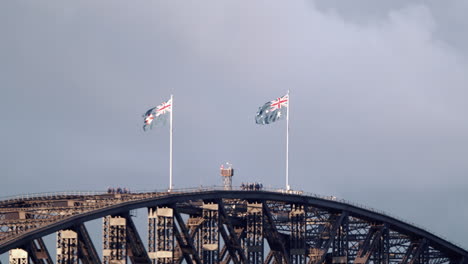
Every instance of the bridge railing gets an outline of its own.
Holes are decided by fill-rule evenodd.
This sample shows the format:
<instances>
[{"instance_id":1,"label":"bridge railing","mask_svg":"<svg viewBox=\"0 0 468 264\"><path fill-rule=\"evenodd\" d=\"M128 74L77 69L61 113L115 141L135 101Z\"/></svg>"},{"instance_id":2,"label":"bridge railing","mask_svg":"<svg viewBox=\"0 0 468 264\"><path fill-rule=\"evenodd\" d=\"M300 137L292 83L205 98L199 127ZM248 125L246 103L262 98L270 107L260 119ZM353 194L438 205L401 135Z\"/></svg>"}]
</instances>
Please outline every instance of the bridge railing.
<instances>
[{"instance_id":1,"label":"bridge railing","mask_svg":"<svg viewBox=\"0 0 468 264\"><path fill-rule=\"evenodd\" d=\"M433 234L463 249L463 247L457 243L448 240L446 237L428 230L428 229L398 216L361 204L347 200L328 195L322 195L314 193L299 191L301 190L287 190L280 188L268 187L264 187L260 189L254 189L250 191L276 192L286 195L301 195L320 199L333 201L345 204L363 209L395 219L418 228L425 231ZM4 197L0 197L0 207L1 204L34 199L57 199L75 196L93 196L109 194L109 191L64 191L60 192L53 192L35 193L16 195ZM224 191L224 186L198 186L200 187L180 188L170 190L166 189L140 190L127 192L130 194L140 194L144 196L153 197L155 194L160 195L171 195L183 193L201 193L209 191ZM249 191L239 186L233 186L231 190L238 191L240 190L245 191Z\"/></svg>"},{"instance_id":2,"label":"bridge railing","mask_svg":"<svg viewBox=\"0 0 468 264\"><path fill-rule=\"evenodd\" d=\"M75 196L97 195L105 194L107 192L103 191L62 191L60 192L52 192L34 193L15 195L0 197L0 204L2 203L16 201L35 199L60 197Z\"/></svg>"}]
</instances>

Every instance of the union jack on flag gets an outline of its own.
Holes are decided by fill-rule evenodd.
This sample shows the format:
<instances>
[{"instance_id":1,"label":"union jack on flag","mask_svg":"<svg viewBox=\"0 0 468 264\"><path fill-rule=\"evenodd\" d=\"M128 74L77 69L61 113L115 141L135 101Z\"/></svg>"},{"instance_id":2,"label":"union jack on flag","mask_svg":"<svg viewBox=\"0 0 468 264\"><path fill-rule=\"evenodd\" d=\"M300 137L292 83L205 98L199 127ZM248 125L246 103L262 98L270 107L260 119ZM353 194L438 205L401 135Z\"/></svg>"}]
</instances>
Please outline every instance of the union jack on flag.
<instances>
[{"instance_id":1,"label":"union jack on flag","mask_svg":"<svg viewBox=\"0 0 468 264\"><path fill-rule=\"evenodd\" d=\"M163 102L163 103L156 107L156 116L159 116L167 113L171 111L172 111L172 99L170 99L166 102Z\"/></svg>"},{"instance_id":2,"label":"union jack on flag","mask_svg":"<svg viewBox=\"0 0 468 264\"><path fill-rule=\"evenodd\" d=\"M269 124L281 119L285 116L285 111L287 111L289 100L289 95L287 94L284 96L268 102L259 108L256 114L255 118L256 124L260 124L262 125Z\"/></svg>"},{"instance_id":3,"label":"union jack on flag","mask_svg":"<svg viewBox=\"0 0 468 264\"><path fill-rule=\"evenodd\" d=\"M165 124L166 120L166 115L164 114L171 112L172 110L172 99L170 99L166 102L164 102L157 106L150 109L143 115L144 119L143 131L147 131L148 129L152 129L153 126L159 123L161 123Z\"/></svg>"}]
</instances>

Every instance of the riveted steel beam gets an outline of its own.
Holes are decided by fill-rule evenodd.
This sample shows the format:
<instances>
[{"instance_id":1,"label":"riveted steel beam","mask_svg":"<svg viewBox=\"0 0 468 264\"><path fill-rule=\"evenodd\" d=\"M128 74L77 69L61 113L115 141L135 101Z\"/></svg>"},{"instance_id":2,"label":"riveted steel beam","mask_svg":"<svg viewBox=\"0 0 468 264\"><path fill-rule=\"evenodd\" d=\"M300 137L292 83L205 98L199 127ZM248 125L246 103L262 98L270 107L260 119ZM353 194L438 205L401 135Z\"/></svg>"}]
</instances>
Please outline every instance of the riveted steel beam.
<instances>
[{"instance_id":1,"label":"riveted steel beam","mask_svg":"<svg viewBox=\"0 0 468 264\"><path fill-rule=\"evenodd\" d=\"M257 264L264 262L264 220L263 207L262 203L255 202L253 203L247 203L246 223L245 242L245 249L247 253L248 259L248 263Z\"/></svg>"},{"instance_id":2,"label":"riveted steel beam","mask_svg":"<svg viewBox=\"0 0 468 264\"><path fill-rule=\"evenodd\" d=\"M224 244L222 249L220 252L220 263L230 263L232 258L231 259L231 254L228 254L228 247ZM235 230L235 235L238 240L241 241L244 236L244 228L240 227L236 227ZM242 262L245 263L249 263L247 262Z\"/></svg>"},{"instance_id":3,"label":"riveted steel beam","mask_svg":"<svg viewBox=\"0 0 468 264\"><path fill-rule=\"evenodd\" d=\"M177 229L177 236L179 246L180 246L185 258L188 263L192 263L201 264L201 260L197 250L194 243L193 238L196 229L193 229L192 234L186 225L184 221L178 208L174 208L174 215L181 230L180 233Z\"/></svg>"},{"instance_id":4,"label":"riveted steel beam","mask_svg":"<svg viewBox=\"0 0 468 264\"><path fill-rule=\"evenodd\" d=\"M151 264L151 261L139 234L135 225L129 213L125 215L127 229L127 236L128 254L130 261L134 264Z\"/></svg>"},{"instance_id":5,"label":"riveted steel beam","mask_svg":"<svg viewBox=\"0 0 468 264\"><path fill-rule=\"evenodd\" d=\"M304 264L306 260L306 213L303 205L292 205L291 212L290 210L289 217L290 225L291 227L289 239L289 248L291 260L291 263L296 264Z\"/></svg>"},{"instance_id":6,"label":"riveted steel beam","mask_svg":"<svg viewBox=\"0 0 468 264\"><path fill-rule=\"evenodd\" d=\"M220 261L223 263L229 263L230 259L230 255L228 254L228 250L226 245L223 245L223 247L220 252Z\"/></svg>"},{"instance_id":7,"label":"riveted steel beam","mask_svg":"<svg viewBox=\"0 0 468 264\"><path fill-rule=\"evenodd\" d=\"M214 264L219 262L219 252L220 248L219 233L220 232L219 205L215 203L205 203L202 205L203 211L202 238L202 248L203 264Z\"/></svg>"},{"instance_id":8,"label":"riveted steel beam","mask_svg":"<svg viewBox=\"0 0 468 264\"><path fill-rule=\"evenodd\" d=\"M412 264L416 262L420 256L423 251L427 248L427 242L424 238L417 241L412 242L408 247L407 251L404 257L401 262L401 264L405 264L408 263Z\"/></svg>"},{"instance_id":9,"label":"riveted steel beam","mask_svg":"<svg viewBox=\"0 0 468 264\"><path fill-rule=\"evenodd\" d=\"M75 230L78 234L78 249L79 257L82 263L85 264L101 264L101 261L94 245L84 224L81 224L75 228Z\"/></svg>"},{"instance_id":10,"label":"riveted steel beam","mask_svg":"<svg viewBox=\"0 0 468 264\"><path fill-rule=\"evenodd\" d=\"M110 215L103 218L103 264L127 264L127 245L126 218L119 216L110 216Z\"/></svg>"},{"instance_id":11,"label":"riveted steel beam","mask_svg":"<svg viewBox=\"0 0 468 264\"><path fill-rule=\"evenodd\" d=\"M280 235L278 231L274 221L270 210L267 204L263 202L263 210L265 218L264 225L264 234L269 244L270 250L275 251L274 256L277 263L283 263L290 264L290 256L287 250L286 245L287 244L284 236Z\"/></svg>"},{"instance_id":12,"label":"riveted steel beam","mask_svg":"<svg viewBox=\"0 0 468 264\"><path fill-rule=\"evenodd\" d=\"M245 255L243 250L242 243L239 239L238 234L235 230L233 225L225 209L225 206L222 200L218 200L220 217L221 221L220 229L222 237L231 257L235 264L240 263L238 262L242 261L242 263L247 263L247 259ZM225 225L228 230L229 236L224 228ZM255 263L249 262L253 264Z\"/></svg>"},{"instance_id":13,"label":"riveted steel beam","mask_svg":"<svg viewBox=\"0 0 468 264\"><path fill-rule=\"evenodd\" d=\"M149 208L148 218L149 222L149 237L148 235L149 243L149 257L152 261L153 264L158 263L173 263L174 255L174 218L173 209L168 207L160 207L156 208Z\"/></svg>"},{"instance_id":14,"label":"riveted steel beam","mask_svg":"<svg viewBox=\"0 0 468 264\"><path fill-rule=\"evenodd\" d=\"M188 219L187 218L187 223L184 223L183 219L177 207L177 212L180 214L175 214L177 220L182 232L184 238L187 243L191 244L192 250L192 259L198 264L202 264L200 253L201 255L202 249L201 229L203 222L203 218L196 215L190 215ZM176 261L176 264L181 264L183 259L181 258Z\"/></svg>"},{"instance_id":15,"label":"riveted steel beam","mask_svg":"<svg viewBox=\"0 0 468 264\"><path fill-rule=\"evenodd\" d=\"M265 201L269 206L273 219L268 224L268 219L264 216L265 223L263 229L268 243L272 245L273 253L268 255L272 262L284 262L288 259L283 256L285 252L291 256L300 256L303 250L301 237L302 219L290 218L296 204L307 206L306 227L306 253L309 260L325 256L322 262L345 263L355 262L390 263L426 263L434 264L466 262L468 255L467 251L426 231L379 212L332 199L286 193L264 191L260 192L203 190L194 192L148 193L134 194L112 193L101 195L70 195L51 197L21 198L14 201L0 201L0 254L17 247L25 248L31 241L61 230L71 229L77 231L74 227L88 221L110 215L122 215L132 209L158 207L170 205L180 207L183 213L203 218L203 201L217 201L221 199L225 204L227 217L235 228L244 227L243 235L237 237L243 246L247 259L249 258L245 244L247 232L260 233L260 231L247 231L247 204L256 201ZM204 245L203 240L204 233L199 225L194 229L187 223L194 247L198 253L202 254ZM328 218L332 215L338 215L344 211L349 211L348 224L342 224L335 235L330 236L330 228L337 219ZM218 235L224 237L219 243L218 250L225 245L231 235L227 221L221 216L220 221ZM377 223L387 225L377 242L374 237L369 237L369 230ZM411 244L423 238L427 240L427 247L418 249L415 245L408 251ZM275 246L270 231L273 225L277 228L278 243L284 244ZM233 261L227 247L218 261ZM186 237L180 226L176 226L182 240ZM132 250L127 246L127 257L133 254ZM179 259L176 255L175 263L179 263ZM327 246L332 237L334 242ZM236 250L237 259L242 262ZM315 256L314 250L321 251ZM177 249L175 253L182 252ZM233 243L230 248L235 248Z\"/></svg>"},{"instance_id":16,"label":"riveted steel beam","mask_svg":"<svg viewBox=\"0 0 468 264\"><path fill-rule=\"evenodd\" d=\"M184 258L186 261L186 263L192 263L194 262L191 257L190 252L191 254L191 249L187 242L185 240L181 233L176 225L175 224L173 228L174 230L174 235L176 239L177 243L176 247L175 248L175 252L179 252L176 255L182 254L182 259L180 256L174 257L174 262L181 262Z\"/></svg>"},{"instance_id":17,"label":"riveted steel beam","mask_svg":"<svg viewBox=\"0 0 468 264\"><path fill-rule=\"evenodd\" d=\"M70 230L62 230L57 233L57 248L56 246L57 254L57 263L75 264L79 264L78 243L78 235L76 231Z\"/></svg>"},{"instance_id":18,"label":"riveted steel beam","mask_svg":"<svg viewBox=\"0 0 468 264\"><path fill-rule=\"evenodd\" d=\"M369 230L368 234L365 240L363 241L361 246L354 261L354 263L359 264L367 264L371 255L374 251L375 250L377 245L381 240L383 228L383 224L379 226L372 226Z\"/></svg>"},{"instance_id":19,"label":"riveted steel beam","mask_svg":"<svg viewBox=\"0 0 468 264\"><path fill-rule=\"evenodd\" d=\"M267 255L267 256L264 261L264 264L270 264L274 257L274 251L270 250L268 254Z\"/></svg>"},{"instance_id":20,"label":"riveted steel beam","mask_svg":"<svg viewBox=\"0 0 468 264\"><path fill-rule=\"evenodd\" d=\"M320 240L321 242L317 245L320 247L316 248L310 249L310 252L314 255L309 258L309 263L316 264L320 264L324 262L327 255L327 253L335 239L336 235L342 224L348 216L348 212L343 212L339 215L335 214L330 215L330 218L335 220L332 225L326 227L320 235Z\"/></svg>"},{"instance_id":21,"label":"riveted steel beam","mask_svg":"<svg viewBox=\"0 0 468 264\"><path fill-rule=\"evenodd\" d=\"M238 264L240 263L238 258L236 254L236 250L237 252L234 242L227 233L222 224L219 227L219 232L224 242L224 246L226 247L229 254L231 260L232 259L234 263L234 264ZM219 257L220 261L222 259L221 256Z\"/></svg>"},{"instance_id":22,"label":"riveted steel beam","mask_svg":"<svg viewBox=\"0 0 468 264\"><path fill-rule=\"evenodd\" d=\"M27 247L26 246L30 258L31 258L32 262L36 264L52 264L53 262L50 255L48 250L44 243L43 239L39 238L34 241L31 241Z\"/></svg>"}]
</instances>

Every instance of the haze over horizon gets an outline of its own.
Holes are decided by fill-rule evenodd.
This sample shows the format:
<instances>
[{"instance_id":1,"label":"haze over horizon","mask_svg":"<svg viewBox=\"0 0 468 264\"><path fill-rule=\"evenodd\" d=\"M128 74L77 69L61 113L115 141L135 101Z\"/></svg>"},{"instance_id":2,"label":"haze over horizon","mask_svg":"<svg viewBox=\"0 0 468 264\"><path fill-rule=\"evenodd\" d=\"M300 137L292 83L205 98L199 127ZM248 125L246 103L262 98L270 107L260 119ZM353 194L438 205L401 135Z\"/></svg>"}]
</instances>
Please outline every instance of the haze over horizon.
<instances>
[{"instance_id":1,"label":"haze over horizon","mask_svg":"<svg viewBox=\"0 0 468 264\"><path fill-rule=\"evenodd\" d=\"M284 187L285 155L285 120L263 126L256 125L253 118L259 106L290 91L290 184L293 189L341 198L370 206L415 223L468 249L468 231L464 225L468 220L468 121L468 33L468 1L404 0L381 2L362 0L349 2L333 0L298 1L208 1L198 2L166 1L89 1L67 2L55 0L39 1L5 1L0 4L0 104L2 128L0 132L2 180L0 196L71 190L105 190L109 186L143 190L165 189L168 185L169 126L142 132L143 112L174 96L174 188L220 185L219 166L226 161L231 162L236 170L234 185L257 180L267 187Z\"/></svg>"}]
</instances>

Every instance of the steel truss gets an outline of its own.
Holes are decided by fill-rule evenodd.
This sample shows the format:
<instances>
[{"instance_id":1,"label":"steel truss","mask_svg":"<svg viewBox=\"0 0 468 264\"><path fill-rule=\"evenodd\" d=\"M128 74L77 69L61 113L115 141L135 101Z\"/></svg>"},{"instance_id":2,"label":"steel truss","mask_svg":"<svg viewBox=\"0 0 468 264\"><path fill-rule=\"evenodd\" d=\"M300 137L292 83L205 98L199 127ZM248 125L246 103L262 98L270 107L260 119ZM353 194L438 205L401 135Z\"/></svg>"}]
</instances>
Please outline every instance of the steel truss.
<instances>
[{"instance_id":1,"label":"steel truss","mask_svg":"<svg viewBox=\"0 0 468 264\"><path fill-rule=\"evenodd\" d=\"M219 196L211 195L206 198L193 196L189 199L172 200L152 206L148 206L148 241L147 245L142 241L128 209L103 217L103 241L102 264L126 264L129 260L132 264L181 263L211 264L218 263L244 263L261 264L265 263L308 264L368 264L372 263L393 264L437 264L448 263L467 264L467 255L450 252L439 244L430 236L424 236L405 231L403 226L396 226L394 222L370 215L359 215L353 208L332 206L334 202L326 201L322 204L315 204L300 200L276 199L267 199L260 195L248 198L238 197L224 198L221 191ZM70 207L78 207L75 213L72 208L67 208L61 216L52 202L36 203L37 212L32 209L31 202L25 207L0 209L9 212L0 217L0 228L4 228L3 238L10 237L14 232L26 231L49 222L86 212L81 206L92 208L94 203L79 201L75 196L72 202L66 202ZM57 232L57 264L82 264L101 263L92 241L83 223L76 223ZM27 263L29 258L34 264L52 264L50 255L41 238L35 237L30 240L26 240L15 249L10 251L10 263ZM94 208L102 208L103 204L115 207L115 201L109 200L98 205L94 204ZM51 212L56 212L53 217L37 217L44 214L48 205ZM11 212L26 212L33 217L27 217L22 213ZM256 193L245 191L245 195ZM126 202L136 198L127 198ZM65 202L58 203L63 207Z\"/></svg>"},{"instance_id":2,"label":"steel truss","mask_svg":"<svg viewBox=\"0 0 468 264\"><path fill-rule=\"evenodd\" d=\"M150 208L148 218L149 224L148 228L149 232L148 242L149 248L149 256L153 264L158 263L173 263L174 255L174 218L173 209L165 207L163 208Z\"/></svg>"},{"instance_id":3,"label":"steel truss","mask_svg":"<svg viewBox=\"0 0 468 264\"><path fill-rule=\"evenodd\" d=\"M263 236L264 220L262 207L262 203L248 203L247 206L246 225L246 229L245 248L247 253L248 259L248 263L256 264L260 264L264 262L264 240Z\"/></svg>"},{"instance_id":4,"label":"steel truss","mask_svg":"<svg viewBox=\"0 0 468 264\"><path fill-rule=\"evenodd\" d=\"M78 236L77 232L70 230L62 230L57 233L57 264L79 264L78 253Z\"/></svg>"},{"instance_id":5,"label":"steel truss","mask_svg":"<svg viewBox=\"0 0 468 264\"><path fill-rule=\"evenodd\" d=\"M219 221L219 205L215 203L211 203L205 204L205 202L202 206L203 211L202 214L203 219L202 230L202 253L203 263L218 263L219 255L219 249L220 245L219 232L221 229Z\"/></svg>"},{"instance_id":6,"label":"steel truss","mask_svg":"<svg viewBox=\"0 0 468 264\"><path fill-rule=\"evenodd\" d=\"M53 263L50 255L41 237L37 239L32 241L26 247L28 254L32 260L33 263L44 264L51 264Z\"/></svg>"},{"instance_id":7,"label":"steel truss","mask_svg":"<svg viewBox=\"0 0 468 264\"><path fill-rule=\"evenodd\" d=\"M118 216L107 216L103 218L103 264L127 264L127 253L126 222L126 218Z\"/></svg>"}]
</instances>

